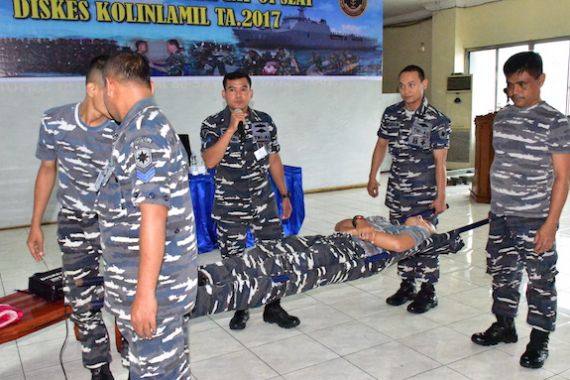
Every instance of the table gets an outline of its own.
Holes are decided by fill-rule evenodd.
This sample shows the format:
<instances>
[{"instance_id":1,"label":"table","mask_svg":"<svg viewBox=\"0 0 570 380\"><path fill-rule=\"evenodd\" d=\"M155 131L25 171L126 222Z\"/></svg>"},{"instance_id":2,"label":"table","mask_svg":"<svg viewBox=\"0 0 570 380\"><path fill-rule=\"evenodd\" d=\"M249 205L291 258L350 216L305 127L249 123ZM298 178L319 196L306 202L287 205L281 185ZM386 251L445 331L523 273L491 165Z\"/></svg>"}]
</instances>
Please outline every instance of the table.
<instances>
[{"instance_id":1,"label":"table","mask_svg":"<svg viewBox=\"0 0 570 380\"><path fill-rule=\"evenodd\" d=\"M0 344L14 340L26 335L44 328L58 322L66 319L71 312L70 306L65 306L63 300L54 301L52 302L27 292L17 292L0 298L0 303L7 304L15 308L23 310L24 314L21 320L5 327L0 330Z\"/></svg>"},{"instance_id":2,"label":"table","mask_svg":"<svg viewBox=\"0 0 570 380\"><path fill-rule=\"evenodd\" d=\"M217 239L215 222L212 220L211 215L213 207L215 187L214 178L215 173L213 170L203 175L189 175L189 180L196 226L196 233L199 253L205 253L217 248ZM291 195L291 199L293 210L291 217L287 220L283 220L283 231L286 236L298 234L300 230L305 217L304 198L302 182L302 168L285 165L284 168L285 180L287 188ZM282 210L282 199L272 179L271 180L276 199L279 212L280 214ZM249 230L246 245L249 247L254 244L254 238Z\"/></svg>"}]
</instances>

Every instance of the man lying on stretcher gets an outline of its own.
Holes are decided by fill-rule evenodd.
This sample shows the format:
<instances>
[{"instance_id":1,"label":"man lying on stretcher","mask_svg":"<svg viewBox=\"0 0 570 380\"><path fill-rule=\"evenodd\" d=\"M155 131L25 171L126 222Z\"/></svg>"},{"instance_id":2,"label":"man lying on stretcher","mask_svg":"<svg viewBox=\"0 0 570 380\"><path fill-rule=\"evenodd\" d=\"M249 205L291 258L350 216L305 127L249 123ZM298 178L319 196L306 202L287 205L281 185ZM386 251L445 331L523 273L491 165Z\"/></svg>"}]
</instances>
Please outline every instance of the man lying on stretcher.
<instances>
[{"instance_id":1,"label":"man lying on stretcher","mask_svg":"<svg viewBox=\"0 0 570 380\"><path fill-rule=\"evenodd\" d=\"M360 215L356 215L353 219L344 219L337 223L335 227L335 231L351 234L356 241L366 252L369 256L378 253L378 249L396 252L403 252L416 247L434 233L436 232L435 227L429 222L425 220L420 216L415 216L407 218L403 225L394 225L384 218L379 216L364 217Z\"/></svg>"},{"instance_id":2,"label":"man lying on stretcher","mask_svg":"<svg viewBox=\"0 0 570 380\"><path fill-rule=\"evenodd\" d=\"M417 254L449 252L450 237L442 234L443 241L422 248L422 244L435 233L435 228L420 216L409 217L403 225L393 225L383 217L376 216L365 218L358 215L352 219L341 220L335 227L336 232L330 235L290 236L280 239L259 241L254 247L243 254L199 268L199 282L198 293L192 317L238 309L258 307L274 299L296 294L329 284L346 282L370 276L382 271L402 258Z\"/></svg>"},{"instance_id":3,"label":"man lying on stretcher","mask_svg":"<svg viewBox=\"0 0 570 380\"><path fill-rule=\"evenodd\" d=\"M195 307L192 313L192 317L243 308L258 307L273 299L287 296L330 284L350 281L369 276L382 271L402 258L416 254L417 247L436 232L433 226L419 216L409 217L403 225L391 225L388 220L378 216L368 217L357 216L352 219L341 220L336 226L336 232L330 235L290 236L281 239L259 241L256 246L241 255L199 268L199 284Z\"/></svg>"}]
</instances>

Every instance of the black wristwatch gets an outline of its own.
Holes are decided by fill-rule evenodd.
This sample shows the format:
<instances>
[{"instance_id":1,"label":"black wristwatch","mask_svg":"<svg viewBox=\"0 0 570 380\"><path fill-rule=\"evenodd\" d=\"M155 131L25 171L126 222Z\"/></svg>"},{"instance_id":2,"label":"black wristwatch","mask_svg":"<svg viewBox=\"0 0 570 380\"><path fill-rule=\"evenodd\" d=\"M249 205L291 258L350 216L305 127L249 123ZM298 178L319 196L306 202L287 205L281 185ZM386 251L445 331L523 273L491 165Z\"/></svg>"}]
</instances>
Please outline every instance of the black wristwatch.
<instances>
[{"instance_id":1,"label":"black wristwatch","mask_svg":"<svg viewBox=\"0 0 570 380\"><path fill-rule=\"evenodd\" d=\"M283 199L286 198L290 198L290 194L291 193L287 192L283 194L281 194L281 198Z\"/></svg>"},{"instance_id":2,"label":"black wristwatch","mask_svg":"<svg viewBox=\"0 0 570 380\"><path fill-rule=\"evenodd\" d=\"M352 224L354 228L357 228L357 221L363 219L365 219L364 216L360 215L355 215L352 219Z\"/></svg>"}]
</instances>

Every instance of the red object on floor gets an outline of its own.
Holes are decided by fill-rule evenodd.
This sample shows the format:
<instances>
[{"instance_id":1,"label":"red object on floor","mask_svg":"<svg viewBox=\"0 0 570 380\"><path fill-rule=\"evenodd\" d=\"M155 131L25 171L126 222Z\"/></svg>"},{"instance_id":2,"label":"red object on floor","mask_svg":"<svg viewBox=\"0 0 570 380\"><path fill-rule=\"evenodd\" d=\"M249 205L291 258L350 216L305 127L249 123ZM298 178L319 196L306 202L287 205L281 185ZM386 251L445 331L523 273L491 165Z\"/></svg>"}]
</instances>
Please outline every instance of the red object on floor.
<instances>
[{"instance_id":1,"label":"red object on floor","mask_svg":"<svg viewBox=\"0 0 570 380\"><path fill-rule=\"evenodd\" d=\"M14 340L47 327L60 321L65 320L71 311L70 306L65 306L63 300L59 300L54 302L48 301L42 298L26 292L17 292L4 297L0 297L0 304L7 304L24 312L23 318L17 322L0 329L0 344Z\"/></svg>"}]
</instances>

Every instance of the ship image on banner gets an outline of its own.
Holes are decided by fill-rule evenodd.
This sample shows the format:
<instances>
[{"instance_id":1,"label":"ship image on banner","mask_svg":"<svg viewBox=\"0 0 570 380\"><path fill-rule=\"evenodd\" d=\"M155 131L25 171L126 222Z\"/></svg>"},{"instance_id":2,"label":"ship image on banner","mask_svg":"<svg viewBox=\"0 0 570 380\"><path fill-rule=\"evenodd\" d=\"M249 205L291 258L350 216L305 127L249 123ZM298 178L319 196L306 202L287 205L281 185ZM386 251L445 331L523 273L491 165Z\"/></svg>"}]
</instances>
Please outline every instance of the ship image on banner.
<instances>
[{"instance_id":1,"label":"ship image on banner","mask_svg":"<svg viewBox=\"0 0 570 380\"><path fill-rule=\"evenodd\" d=\"M280 29L260 29L234 28L233 31L241 46L257 48L271 48L277 46L285 48L308 49L334 49L363 50L376 50L379 46L378 41L373 38L352 34L344 34L332 32L325 18L318 21L305 17L304 8L300 7L296 16L290 16L284 17Z\"/></svg>"}]
</instances>

